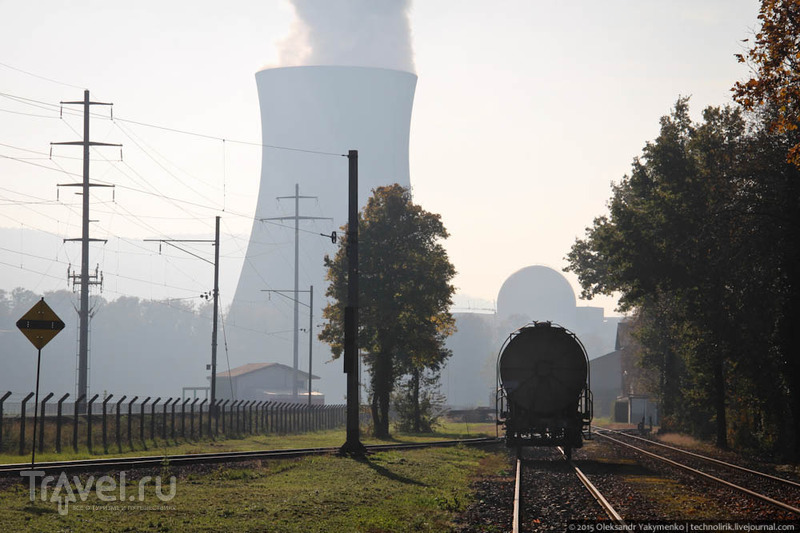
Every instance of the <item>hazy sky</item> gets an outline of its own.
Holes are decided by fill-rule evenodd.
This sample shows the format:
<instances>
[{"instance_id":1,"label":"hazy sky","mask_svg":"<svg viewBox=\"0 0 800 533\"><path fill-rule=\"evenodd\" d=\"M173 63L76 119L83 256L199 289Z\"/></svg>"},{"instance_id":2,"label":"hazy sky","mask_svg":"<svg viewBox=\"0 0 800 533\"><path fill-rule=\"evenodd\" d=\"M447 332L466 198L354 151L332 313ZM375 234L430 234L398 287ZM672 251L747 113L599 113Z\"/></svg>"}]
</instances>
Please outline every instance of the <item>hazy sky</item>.
<instances>
[{"instance_id":1,"label":"hazy sky","mask_svg":"<svg viewBox=\"0 0 800 533\"><path fill-rule=\"evenodd\" d=\"M503 281L514 271L533 263L561 269L570 246L605 208L612 181L621 179L679 95L691 95L694 117L706 106L730 103L729 88L747 72L733 59L757 25L756 0L649 1L416 0L409 9L413 64L419 77L412 120L410 160L414 199L429 211L440 213L452 237L445 243L457 271L458 305L484 306L494 300ZM194 273L181 283L165 282L165 275L175 280L175 262L163 265L155 246L140 239L191 235L213 237L214 215L222 215L222 296L233 297L257 196L261 157L260 144L261 127L254 73L261 68L310 57L323 62L332 45L318 45L318 55L295 45L305 32L290 3L280 0L215 2L207 1L0 1L0 227L42 229L66 238L80 236L80 197L56 184L80 181L78 177L35 166L55 167L80 175L80 147L56 147L49 161L50 142L81 140L82 122L79 107L69 105L59 119L58 101L81 100L86 87L94 100L114 102L114 117L210 136L187 135L108 118L108 108L93 107L92 141L124 144L122 162L117 148L97 148L92 165L92 180L117 184L116 190L92 190L93 237L108 239L107 246L94 245L91 263L100 263L110 290L105 296L184 297L211 287ZM66 289L65 264L80 262L79 243L66 243L55 249L35 249L13 241L0 248L0 277L16 281L24 269L35 271L32 290ZM401 32L369 32L371 17L337 20L315 12L318 2L295 0L303 15L332 31L329 42L354 51L373 39L394 44L386 55L408 48ZM153 260L149 272L142 272L135 286L115 277L115 266L127 260L116 251L132 247ZM406 2L351 0L346 2L390 12ZM409 65L404 54L386 58L387 66ZM368 61L381 63L381 46L371 46ZM341 26L353 40L345 42L334 32ZM605 299L593 302L611 311L616 303ZM347 168L342 160L343 188Z\"/></svg>"}]
</instances>

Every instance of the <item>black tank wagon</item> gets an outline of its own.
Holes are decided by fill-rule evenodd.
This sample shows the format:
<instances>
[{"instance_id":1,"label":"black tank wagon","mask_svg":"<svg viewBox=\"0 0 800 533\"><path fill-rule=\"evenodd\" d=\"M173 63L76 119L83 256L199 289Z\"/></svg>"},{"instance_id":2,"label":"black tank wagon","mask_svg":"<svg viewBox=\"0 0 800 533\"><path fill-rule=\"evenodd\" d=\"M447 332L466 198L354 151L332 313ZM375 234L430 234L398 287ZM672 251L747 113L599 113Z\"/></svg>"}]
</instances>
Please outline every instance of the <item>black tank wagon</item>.
<instances>
[{"instance_id":1,"label":"black tank wagon","mask_svg":"<svg viewBox=\"0 0 800 533\"><path fill-rule=\"evenodd\" d=\"M569 459L572 449L582 447L583 432L588 431L592 416L592 404L590 387L588 358L585 348L577 337L567 329L549 322L534 322L513 332L505 342L498 357L497 368L498 391L496 404L498 424L505 427L507 446L519 448L526 446L563 446Z\"/></svg>"}]
</instances>

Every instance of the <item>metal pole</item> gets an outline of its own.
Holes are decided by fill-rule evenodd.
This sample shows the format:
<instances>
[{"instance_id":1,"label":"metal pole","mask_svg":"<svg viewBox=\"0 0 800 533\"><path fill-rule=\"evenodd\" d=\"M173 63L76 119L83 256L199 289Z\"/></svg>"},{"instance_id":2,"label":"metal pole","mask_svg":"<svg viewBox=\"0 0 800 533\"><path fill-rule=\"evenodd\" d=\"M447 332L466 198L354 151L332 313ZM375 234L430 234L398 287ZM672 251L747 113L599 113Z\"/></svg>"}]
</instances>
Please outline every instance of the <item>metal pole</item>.
<instances>
[{"instance_id":1,"label":"metal pole","mask_svg":"<svg viewBox=\"0 0 800 533\"><path fill-rule=\"evenodd\" d=\"M299 233L299 202L300 198L299 191L299 184L296 184L295 199L295 236L294 259L294 295L293 318L293 369L294 371L292 389L292 398L294 402L298 402L298 387L297 382L298 364L299 310Z\"/></svg>"},{"instance_id":2,"label":"metal pole","mask_svg":"<svg viewBox=\"0 0 800 533\"><path fill-rule=\"evenodd\" d=\"M359 414L360 407L359 392L358 327L358 284L359 280L358 257L358 150L350 150L348 154L349 165L348 186L348 223L347 246L348 272L348 286L347 303L345 308L344 341L344 365L347 376L347 410L346 441L340 449L340 453L351 455L362 455L366 454L366 449L360 441Z\"/></svg>"},{"instance_id":3,"label":"metal pole","mask_svg":"<svg viewBox=\"0 0 800 533\"><path fill-rule=\"evenodd\" d=\"M308 405L312 406L312 355L313 333L313 284L310 287L309 324L309 348L308 391Z\"/></svg>"},{"instance_id":4,"label":"metal pole","mask_svg":"<svg viewBox=\"0 0 800 533\"><path fill-rule=\"evenodd\" d=\"M90 122L90 103L89 90L84 90L84 126L83 149L82 216L81 259L81 286L79 320L79 371L77 396L84 395L88 397L88 342L89 308L89 214L90 201L89 170L90 153L89 134Z\"/></svg>"},{"instance_id":5,"label":"metal pole","mask_svg":"<svg viewBox=\"0 0 800 533\"><path fill-rule=\"evenodd\" d=\"M41 454L43 450L44 429L46 418L46 402L55 395L51 392L42 400L40 410L41 408L41 417L39 421L40 429L39 427L39 432L38 449Z\"/></svg>"},{"instance_id":6,"label":"metal pole","mask_svg":"<svg viewBox=\"0 0 800 533\"><path fill-rule=\"evenodd\" d=\"M62 417L63 402L69 397L70 393L66 393L57 401L57 413L56 446L56 452L61 454L61 439Z\"/></svg>"},{"instance_id":7,"label":"metal pole","mask_svg":"<svg viewBox=\"0 0 800 533\"><path fill-rule=\"evenodd\" d=\"M36 447L37 440L36 437L37 436L38 408L39 380L40 375L41 349L38 349L37 364L36 386L35 391L34 414L34 421L33 436L32 449L31 470L34 470Z\"/></svg>"},{"instance_id":8,"label":"metal pole","mask_svg":"<svg viewBox=\"0 0 800 533\"><path fill-rule=\"evenodd\" d=\"M217 416L215 400L216 400L216 377L217 355L217 337L218 315L219 285L219 256L220 224L220 216L217 216L215 223L215 240L214 245L215 249L214 270L213 309L212 346L211 377L211 393L209 415L214 414L214 417L208 416L208 434L212 435L211 426L211 419Z\"/></svg>"}]
</instances>

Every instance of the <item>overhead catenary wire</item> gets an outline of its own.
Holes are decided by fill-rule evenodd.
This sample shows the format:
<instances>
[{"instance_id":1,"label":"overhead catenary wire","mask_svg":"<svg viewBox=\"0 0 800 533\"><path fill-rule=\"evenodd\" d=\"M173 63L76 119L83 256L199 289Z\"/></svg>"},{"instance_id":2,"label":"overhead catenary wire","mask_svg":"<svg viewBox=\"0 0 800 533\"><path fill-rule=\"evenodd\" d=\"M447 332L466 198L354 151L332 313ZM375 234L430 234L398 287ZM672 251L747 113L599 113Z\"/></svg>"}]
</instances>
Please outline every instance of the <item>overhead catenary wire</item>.
<instances>
[{"instance_id":1,"label":"overhead catenary wire","mask_svg":"<svg viewBox=\"0 0 800 533\"><path fill-rule=\"evenodd\" d=\"M347 154L245 141L232 139L217 135L208 135L183 129L149 123L142 121L91 113L90 116L114 121L114 125L132 141L135 135L133 128L126 126L133 125L157 129L222 142L223 176L222 188L223 194L221 209L229 215L253 221L256 217L227 210L226 200L227 186L227 166L228 162L227 143L233 143L270 149L285 150L324 156L347 157ZM219 211L221 206L206 196L199 202L163 193L140 175L139 180L142 185L138 187L125 184L115 184L119 189L134 192L173 203L176 207L180 206ZM58 105L8 93L0 93L3 97L20 104L52 112L55 116L39 115L45 118L55 118L73 116L78 118L81 114ZM145 215L138 215L122 203L110 202L111 208L104 212L121 219L130 220L143 228L147 228L157 234L162 233L146 222L147 218L159 218ZM163 160L168 160L140 141L138 149L160 166L163 171L172 176L172 178L186 186L186 182L157 160L156 155ZM32 165L67 175L80 177L80 174L71 172L63 168L51 157L52 166L32 163L23 159L5 156L5 158ZM100 157L111 165L116 171L125 174L133 181L136 169L124 161L117 162L109 161L100 152ZM196 209L186 210L185 220L199 220L201 215L196 214ZM245 257L245 253L241 246L244 239L233 238L240 250L238 258ZM270 221L264 223L292 230L288 225ZM319 235L318 232L302 229L302 233ZM60 202L68 208L71 214L75 214L75 208ZM26 208L30 207L19 201L12 204ZM262 244L277 245L276 239L271 240ZM59 159L67 159L67 156L55 155ZM31 151L31 153L44 155L44 152ZM106 230L108 236L114 235L112 231ZM66 120L66 126L75 131ZM136 280L147 284L147 280ZM41 202L48 202L44 199L40 199ZM34 205L31 201L25 204ZM97 227L104 229L101 224ZM197 179L196 175L191 178ZM271 236L271 232L266 233Z\"/></svg>"}]
</instances>

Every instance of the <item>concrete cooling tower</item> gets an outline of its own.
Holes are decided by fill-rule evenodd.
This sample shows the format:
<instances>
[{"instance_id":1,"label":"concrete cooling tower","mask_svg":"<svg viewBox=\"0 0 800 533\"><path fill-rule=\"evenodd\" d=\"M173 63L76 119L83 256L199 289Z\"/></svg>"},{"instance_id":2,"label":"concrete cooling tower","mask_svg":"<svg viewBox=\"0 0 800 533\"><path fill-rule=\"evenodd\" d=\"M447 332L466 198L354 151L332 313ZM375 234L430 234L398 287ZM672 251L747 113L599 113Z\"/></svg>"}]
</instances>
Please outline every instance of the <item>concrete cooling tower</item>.
<instances>
[{"instance_id":1,"label":"concrete cooling tower","mask_svg":"<svg viewBox=\"0 0 800 533\"><path fill-rule=\"evenodd\" d=\"M263 152L260 187L255 218L238 285L226 322L228 344L232 366L252 362L276 362L292 365L293 308L294 262L295 215L299 215L299 289L305 291L314 286L314 324L321 324L326 285L323 256L335 253L337 245L318 234L336 232L347 220L347 158L340 155L354 149L359 151L359 202L363 208L373 188L394 183L409 186L409 128L417 76L409 72L367 67L308 66L265 69L256 74L261 111ZM327 395L327 403L336 403L344 392L341 364L323 364L331 358L328 346L316 341L316 327L313 373L323 378L314 385ZM300 370L307 371L308 331L300 334ZM308 307L300 306L300 328L308 328ZM310 295L300 292L299 300L307 305ZM262 291L270 289L284 291L282 295ZM298 150L271 148L267 146L293 148ZM297 189L301 198L295 199Z\"/></svg>"}]
</instances>

